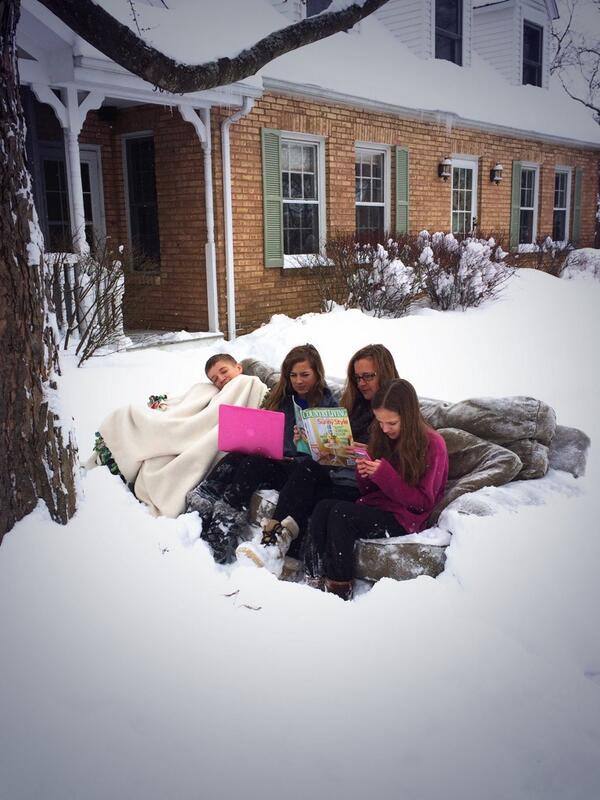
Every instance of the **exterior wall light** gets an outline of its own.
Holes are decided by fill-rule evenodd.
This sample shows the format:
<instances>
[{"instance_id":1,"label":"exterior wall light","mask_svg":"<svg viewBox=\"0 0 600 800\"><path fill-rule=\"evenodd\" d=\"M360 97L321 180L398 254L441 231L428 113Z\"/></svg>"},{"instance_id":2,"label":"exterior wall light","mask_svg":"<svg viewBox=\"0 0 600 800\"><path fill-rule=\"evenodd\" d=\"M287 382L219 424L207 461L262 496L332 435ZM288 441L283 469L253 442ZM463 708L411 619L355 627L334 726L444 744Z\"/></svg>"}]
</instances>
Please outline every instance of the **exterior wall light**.
<instances>
[{"instance_id":1,"label":"exterior wall light","mask_svg":"<svg viewBox=\"0 0 600 800\"><path fill-rule=\"evenodd\" d=\"M496 163L494 167L490 171L490 181L498 185L502 179L503 168L500 163Z\"/></svg>"},{"instance_id":2,"label":"exterior wall light","mask_svg":"<svg viewBox=\"0 0 600 800\"><path fill-rule=\"evenodd\" d=\"M452 163L450 158L447 157L441 161L438 166L438 176L446 182L450 177L451 173L451 169Z\"/></svg>"}]
</instances>

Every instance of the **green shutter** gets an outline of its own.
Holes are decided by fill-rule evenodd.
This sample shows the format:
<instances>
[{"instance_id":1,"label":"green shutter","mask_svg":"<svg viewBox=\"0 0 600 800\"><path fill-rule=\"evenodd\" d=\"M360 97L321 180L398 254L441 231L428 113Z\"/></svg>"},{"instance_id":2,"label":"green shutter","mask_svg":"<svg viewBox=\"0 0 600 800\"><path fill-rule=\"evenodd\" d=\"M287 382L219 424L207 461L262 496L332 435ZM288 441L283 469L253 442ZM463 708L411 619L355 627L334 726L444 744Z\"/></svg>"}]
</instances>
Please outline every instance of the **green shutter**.
<instances>
[{"instance_id":1,"label":"green shutter","mask_svg":"<svg viewBox=\"0 0 600 800\"><path fill-rule=\"evenodd\" d=\"M571 238L575 246L579 246L581 222L581 201L583 181L583 168L576 168L575 173L575 178L573 200L572 234Z\"/></svg>"},{"instance_id":2,"label":"green shutter","mask_svg":"<svg viewBox=\"0 0 600 800\"><path fill-rule=\"evenodd\" d=\"M512 186L511 205L510 228L510 248L517 248L519 243L520 211L521 177L522 165L520 161L513 161L512 172Z\"/></svg>"},{"instance_id":3,"label":"green shutter","mask_svg":"<svg viewBox=\"0 0 600 800\"><path fill-rule=\"evenodd\" d=\"M262 147L263 193L265 267L283 267L283 230L280 150L280 132L272 129L261 129Z\"/></svg>"},{"instance_id":4,"label":"green shutter","mask_svg":"<svg viewBox=\"0 0 600 800\"><path fill-rule=\"evenodd\" d=\"M398 235L407 234L409 230L409 154L407 148L398 146L396 149L396 232Z\"/></svg>"}]
</instances>

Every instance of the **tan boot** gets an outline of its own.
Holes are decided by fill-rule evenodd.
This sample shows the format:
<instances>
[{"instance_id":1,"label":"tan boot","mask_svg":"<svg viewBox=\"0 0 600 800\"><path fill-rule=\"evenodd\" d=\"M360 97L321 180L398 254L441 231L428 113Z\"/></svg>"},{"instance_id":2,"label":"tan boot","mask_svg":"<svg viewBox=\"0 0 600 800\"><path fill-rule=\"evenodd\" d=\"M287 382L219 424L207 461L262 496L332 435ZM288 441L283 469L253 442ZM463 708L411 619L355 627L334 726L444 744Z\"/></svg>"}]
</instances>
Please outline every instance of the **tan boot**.
<instances>
[{"instance_id":1,"label":"tan boot","mask_svg":"<svg viewBox=\"0 0 600 800\"><path fill-rule=\"evenodd\" d=\"M296 537L299 531L298 525L293 518L288 516L280 522L273 519L263 520L262 527L262 534L260 540L240 543L236 551L237 557L246 559L259 567L263 567L277 576L281 576L283 570L285 557L291 543Z\"/></svg>"},{"instance_id":2,"label":"tan boot","mask_svg":"<svg viewBox=\"0 0 600 800\"><path fill-rule=\"evenodd\" d=\"M329 578L325 578L324 583L324 587L326 592L334 594L344 600L351 600L353 595L353 581L337 581Z\"/></svg>"}]
</instances>

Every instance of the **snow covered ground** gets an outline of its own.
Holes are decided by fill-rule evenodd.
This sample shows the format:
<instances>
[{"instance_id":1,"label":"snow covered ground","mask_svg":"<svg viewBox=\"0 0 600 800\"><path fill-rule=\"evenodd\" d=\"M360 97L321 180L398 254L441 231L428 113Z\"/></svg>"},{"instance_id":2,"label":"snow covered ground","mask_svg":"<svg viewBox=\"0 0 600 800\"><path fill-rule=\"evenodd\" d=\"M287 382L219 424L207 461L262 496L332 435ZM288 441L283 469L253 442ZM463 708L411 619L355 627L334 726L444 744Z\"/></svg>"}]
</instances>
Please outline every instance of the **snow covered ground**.
<instances>
[{"instance_id":1,"label":"snow covered ground","mask_svg":"<svg viewBox=\"0 0 600 800\"><path fill-rule=\"evenodd\" d=\"M413 381L420 395L456 400L471 396L527 394L543 398L557 410L559 423L583 428L593 439L587 476L579 480L556 472L539 481L486 492L511 507L490 517L457 516L446 570L437 580L383 581L348 603L251 568L215 566L191 516L155 520L106 469L95 469L82 480L83 495L77 517L65 528L53 524L42 507L17 525L0 547L0 800L131 800L269 798L383 798L465 800L591 800L600 796L600 609L599 456L599 367L598 362L600 282L584 277L566 281L523 269L499 300L465 313L423 310L401 320L376 320L353 311L291 319L280 316L231 347L237 357L255 356L277 364L291 346L309 341L321 350L328 374L342 377L350 354L368 342L383 342L392 350L402 375ZM94 359L79 371L67 355L62 386L65 409L74 416L82 455L89 451L97 424L110 408L158 393L177 394L202 378L203 363L215 348L191 350L145 350Z\"/></svg>"}]
</instances>

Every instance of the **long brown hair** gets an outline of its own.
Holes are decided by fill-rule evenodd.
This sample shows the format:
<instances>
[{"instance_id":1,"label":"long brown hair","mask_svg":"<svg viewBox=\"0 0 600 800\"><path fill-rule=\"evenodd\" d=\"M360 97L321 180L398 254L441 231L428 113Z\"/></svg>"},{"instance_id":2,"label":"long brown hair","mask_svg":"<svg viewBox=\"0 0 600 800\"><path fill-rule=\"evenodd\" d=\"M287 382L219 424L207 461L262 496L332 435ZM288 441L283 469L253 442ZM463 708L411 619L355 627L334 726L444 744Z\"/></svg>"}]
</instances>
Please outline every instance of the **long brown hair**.
<instances>
[{"instance_id":1,"label":"long brown hair","mask_svg":"<svg viewBox=\"0 0 600 800\"><path fill-rule=\"evenodd\" d=\"M350 413L354 407L357 399L360 395L354 377L354 365L356 361L368 358L372 360L379 380L379 387L399 377L393 357L389 350L383 344L370 344L358 350L350 359L347 370L347 378L339 404L344 407Z\"/></svg>"},{"instance_id":2,"label":"long brown hair","mask_svg":"<svg viewBox=\"0 0 600 800\"><path fill-rule=\"evenodd\" d=\"M307 397L309 407L313 407L319 404L323 399L324 390L326 385L323 363L317 350L311 343L292 348L283 360L280 378L267 397L263 404L263 408L274 410L280 409L286 399L292 395L293 391L290 380L290 374L295 364L302 361L307 361L315 373L317 378L315 385Z\"/></svg>"},{"instance_id":3,"label":"long brown hair","mask_svg":"<svg viewBox=\"0 0 600 800\"><path fill-rule=\"evenodd\" d=\"M371 403L373 411L383 409L398 414L401 420L399 437L393 441L384 433L376 422L372 426L368 450L373 459L385 458L390 462L409 485L415 485L425 472L427 465L427 456L429 442L427 432L429 428L422 417L415 389L407 380L397 379L381 387L374 396Z\"/></svg>"}]
</instances>

